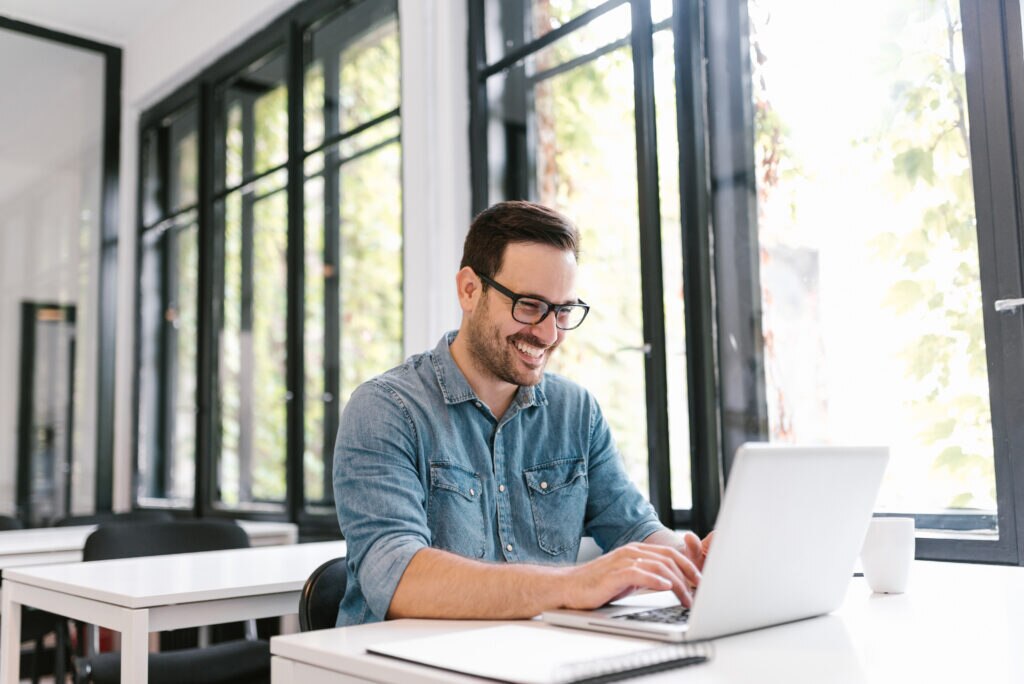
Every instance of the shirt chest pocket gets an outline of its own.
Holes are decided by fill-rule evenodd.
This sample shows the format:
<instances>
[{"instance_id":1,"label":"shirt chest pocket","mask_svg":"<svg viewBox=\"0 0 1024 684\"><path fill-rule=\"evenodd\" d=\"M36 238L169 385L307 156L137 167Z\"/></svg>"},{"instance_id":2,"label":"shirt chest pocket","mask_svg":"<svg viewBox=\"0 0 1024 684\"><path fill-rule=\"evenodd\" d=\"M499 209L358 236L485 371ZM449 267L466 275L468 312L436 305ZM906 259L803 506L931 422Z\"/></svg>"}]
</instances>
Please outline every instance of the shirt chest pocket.
<instances>
[{"instance_id":1,"label":"shirt chest pocket","mask_svg":"<svg viewBox=\"0 0 1024 684\"><path fill-rule=\"evenodd\" d=\"M538 545L544 551L552 555L570 555L574 561L582 533L588 492L586 464L583 459L562 459L531 467L523 472L528 490Z\"/></svg>"},{"instance_id":2,"label":"shirt chest pocket","mask_svg":"<svg viewBox=\"0 0 1024 684\"><path fill-rule=\"evenodd\" d=\"M432 536L431 543L433 547L470 557L479 557L483 554L485 529L482 496L482 480L476 473L449 462L431 462L430 467L430 498L428 506L428 524Z\"/></svg>"}]
</instances>

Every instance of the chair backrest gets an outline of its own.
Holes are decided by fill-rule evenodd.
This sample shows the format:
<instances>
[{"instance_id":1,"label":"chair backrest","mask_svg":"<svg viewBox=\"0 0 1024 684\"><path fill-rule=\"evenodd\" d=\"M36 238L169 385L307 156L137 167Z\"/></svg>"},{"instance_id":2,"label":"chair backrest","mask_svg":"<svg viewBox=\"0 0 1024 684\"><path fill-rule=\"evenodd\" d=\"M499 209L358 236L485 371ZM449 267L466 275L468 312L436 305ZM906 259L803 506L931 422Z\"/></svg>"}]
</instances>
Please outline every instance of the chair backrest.
<instances>
[{"instance_id":1,"label":"chair backrest","mask_svg":"<svg viewBox=\"0 0 1024 684\"><path fill-rule=\"evenodd\" d=\"M85 515L70 516L54 522L54 526L59 527L114 523L157 522L162 521L167 522L175 520L171 511L157 510L133 510L124 512L102 512Z\"/></svg>"},{"instance_id":2,"label":"chair backrest","mask_svg":"<svg viewBox=\"0 0 1024 684\"><path fill-rule=\"evenodd\" d=\"M22 529L22 524L19 519L7 516L0 516L0 531L15 530Z\"/></svg>"},{"instance_id":3,"label":"chair backrest","mask_svg":"<svg viewBox=\"0 0 1024 684\"><path fill-rule=\"evenodd\" d=\"M248 534L239 526L232 521L204 519L190 519L168 522L147 522L102 524L87 538L83 551L83 561L90 561L204 551L244 548L251 546Z\"/></svg>"},{"instance_id":4,"label":"chair backrest","mask_svg":"<svg viewBox=\"0 0 1024 684\"><path fill-rule=\"evenodd\" d=\"M305 582L300 599L298 615L300 628L302 632L335 627L340 603L345 592L347 581L347 572L346 557L331 559L319 566Z\"/></svg>"}]
</instances>

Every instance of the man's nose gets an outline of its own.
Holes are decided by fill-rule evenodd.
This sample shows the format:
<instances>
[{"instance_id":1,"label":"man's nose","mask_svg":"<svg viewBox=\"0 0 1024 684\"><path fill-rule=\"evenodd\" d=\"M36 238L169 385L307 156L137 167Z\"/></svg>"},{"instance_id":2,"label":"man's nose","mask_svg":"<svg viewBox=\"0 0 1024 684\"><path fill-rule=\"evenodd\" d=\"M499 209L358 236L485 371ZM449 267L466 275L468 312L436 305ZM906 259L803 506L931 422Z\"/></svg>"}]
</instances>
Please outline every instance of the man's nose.
<instances>
[{"instance_id":1,"label":"man's nose","mask_svg":"<svg viewBox=\"0 0 1024 684\"><path fill-rule=\"evenodd\" d=\"M558 330L555 324L555 313L551 312L546 318L533 326L532 327L533 334L541 341L548 345L554 344L558 336Z\"/></svg>"}]
</instances>

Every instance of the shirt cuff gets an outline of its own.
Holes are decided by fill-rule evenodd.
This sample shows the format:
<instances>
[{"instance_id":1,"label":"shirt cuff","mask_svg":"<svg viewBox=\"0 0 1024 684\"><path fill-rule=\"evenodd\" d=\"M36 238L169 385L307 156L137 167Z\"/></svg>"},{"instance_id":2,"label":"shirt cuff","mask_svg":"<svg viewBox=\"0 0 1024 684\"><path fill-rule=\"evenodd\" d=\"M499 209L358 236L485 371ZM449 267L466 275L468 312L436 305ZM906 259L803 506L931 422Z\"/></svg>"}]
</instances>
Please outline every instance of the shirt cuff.
<instances>
[{"instance_id":1,"label":"shirt cuff","mask_svg":"<svg viewBox=\"0 0 1024 684\"><path fill-rule=\"evenodd\" d=\"M360 586L369 608L381 621L385 619L394 593L412 557L420 550L427 547L421 537L413 535L404 535L377 540L365 554L358 573Z\"/></svg>"},{"instance_id":2,"label":"shirt cuff","mask_svg":"<svg viewBox=\"0 0 1024 684\"><path fill-rule=\"evenodd\" d=\"M659 530L666 529L658 520L646 520L639 523L617 539L612 548L616 548L632 542L640 542Z\"/></svg>"}]
</instances>

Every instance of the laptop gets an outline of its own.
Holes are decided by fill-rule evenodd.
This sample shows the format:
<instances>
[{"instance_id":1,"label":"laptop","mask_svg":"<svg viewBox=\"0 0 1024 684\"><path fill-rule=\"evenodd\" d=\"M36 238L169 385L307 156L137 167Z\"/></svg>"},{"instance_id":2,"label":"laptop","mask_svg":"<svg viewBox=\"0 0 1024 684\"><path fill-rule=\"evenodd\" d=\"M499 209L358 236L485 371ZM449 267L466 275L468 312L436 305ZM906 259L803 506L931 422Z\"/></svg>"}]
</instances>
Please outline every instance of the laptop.
<instances>
[{"instance_id":1,"label":"laptop","mask_svg":"<svg viewBox=\"0 0 1024 684\"><path fill-rule=\"evenodd\" d=\"M887 447L796 446L769 444L745 444L737 451L718 518L714 539L703 569L702 578L690 610L683 609L672 592L637 593L596 610L579 611L564 609L544 612L541 619L556 625L675 642L702 640L831 613L842 602L868 527L888 457Z\"/></svg>"}]
</instances>

